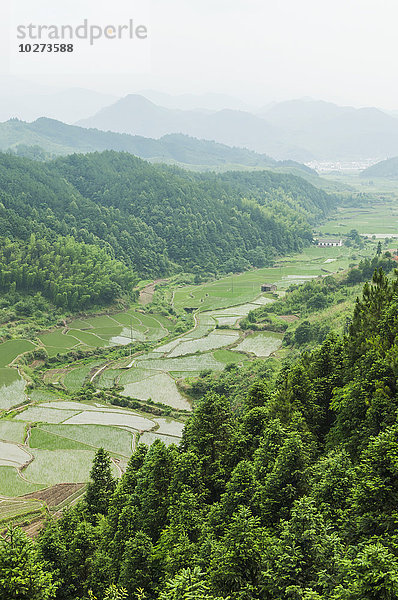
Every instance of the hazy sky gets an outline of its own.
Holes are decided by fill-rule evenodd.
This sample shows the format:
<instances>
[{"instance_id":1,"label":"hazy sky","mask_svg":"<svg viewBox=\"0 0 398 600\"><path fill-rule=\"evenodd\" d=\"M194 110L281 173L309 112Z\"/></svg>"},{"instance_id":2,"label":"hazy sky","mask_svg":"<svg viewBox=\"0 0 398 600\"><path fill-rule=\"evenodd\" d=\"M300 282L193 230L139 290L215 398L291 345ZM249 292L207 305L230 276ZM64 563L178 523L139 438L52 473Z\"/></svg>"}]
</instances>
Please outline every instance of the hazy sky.
<instances>
[{"instance_id":1,"label":"hazy sky","mask_svg":"<svg viewBox=\"0 0 398 600\"><path fill-rule=\"evenodd\" d=\"M1 25L0 69L3 74L10 73L37 83L64 87L79 86L119 95L150 88L177 94L213 92L231 94L258 106L273 101L306 96L359 106L375 105L390 109L398 109L398 81L397 70L398 48L398 0L136 0L118 0L112 3L99 0L70 0L62 4L54 0L1 0ZM48 19L77 23L87 17L104 25L110 18L116 22L124 15L134 18L137 14L144 15L143 5L150 5L150 16L142 16L148 21L151 63L137 58L138 46L130 43L114 63L114 68L104 63L99 52L96 68L86 67L83 54L80 69L75 69L65 60L46 70L43 66L44 57L37 57L36 66L41 62L41 68L29 65L24 74L6 54L15 53L16 41L12 17L8 14L14 5L19 7L19 18L26 13L26 18ZM86 47L80 50L84 53L93 50Z\"/></svg>"}]
</instances>

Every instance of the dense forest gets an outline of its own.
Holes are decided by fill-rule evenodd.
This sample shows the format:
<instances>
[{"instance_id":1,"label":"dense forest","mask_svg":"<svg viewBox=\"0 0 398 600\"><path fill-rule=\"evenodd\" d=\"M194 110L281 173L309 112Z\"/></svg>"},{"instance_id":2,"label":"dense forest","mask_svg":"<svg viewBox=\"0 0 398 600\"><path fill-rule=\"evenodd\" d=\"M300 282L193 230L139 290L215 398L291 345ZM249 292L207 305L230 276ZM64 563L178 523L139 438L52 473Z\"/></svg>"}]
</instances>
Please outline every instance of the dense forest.
<instances>
[{"instance_id":1,"label":"dense forest","mask_svg":"<svg viewBox=\"0 0 398 600\"><path fill-rule=\"evenodd\" d=\"M76 242L73 237L57 237L53 242L41 237L38 241L33 233L28 242L18 240L13 242L8 238L0 237L0 291L12 293L20 291L34 293L40 292L56 306L72 310L83 309L91 304L98 305L102 303L108 304L132 288L137 281L136 276L122 263L113 259L103 250L93 245Z\"/></svg>"},{"instance_id":2,"label":"dense forest","mask_svg":"<svg viewBox=\"0 0 398 600\"><path fill-rule=\"evenodd\" d=\"M342 337L330 335L323 344L274 376L266 361L258 361L243 369L232 366L219 375L206 376L201 395L186 426L181 445L167 447L158 440L149 448L139 444L120 482L112 479L109 458L103 450L98 450L84 502L67 510L59 521L50 521L34 544L17 529L0 545L0 598L35 600L53 598L60 600L113 599L209 600L225 598L240 600L395 600L398 596L398 545L397 541L398 457L397 391L398 279L389 280L381 269L375 272L372 283L364 286L362 298L357 301L348 333Z\"/></svg>"},{"instance_id":3,"label":"dense forest","mask_svg":"<svg viewBox=\"0 0 398 600\"><path fill-rule=\"evenodd\" d=\"M337 200L303 180L292 175L281 175L264 171L251 173L195 174L169 167L151 165L127 153L106 152L87 155L74 155L43 163L0 153L0 205L1 291L6 292L15 287L19 291L35 293L39 289L56 305L69 308L107 303L122 293L127 293L138 278L157 277L185 270L207 276L270 264L276 255L297 250L310 243L312 236L311 225L331 211ZM60 277L65 283L60 290Z\"/></svg>"}]
</instances>

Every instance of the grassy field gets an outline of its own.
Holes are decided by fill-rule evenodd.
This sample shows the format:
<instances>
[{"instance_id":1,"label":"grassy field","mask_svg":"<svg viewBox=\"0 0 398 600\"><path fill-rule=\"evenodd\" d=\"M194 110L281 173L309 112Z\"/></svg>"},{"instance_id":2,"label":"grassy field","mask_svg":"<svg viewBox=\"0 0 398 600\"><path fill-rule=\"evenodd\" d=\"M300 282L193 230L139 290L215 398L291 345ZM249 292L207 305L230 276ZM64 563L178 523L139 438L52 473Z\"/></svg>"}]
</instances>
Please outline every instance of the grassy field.
<instances>
[{"instance_id":1,"label":"grassy field","mask_svg":"<svg viewBox=\"0 0 398 600\"><path fill-rule=\"evenodd\" d=\"M281 259L276 267L253 270L237 275L231 275L207 284L196 286L186 286L177 288L174 294L174 304L177 308L194 307L202 311L228 307L253 301L261 294L261 284L266 283L277 284L279 290L284 290L293 283L303 282L307 279L346 269L351 261L347 248L320 248L312 246L300 253ZM333 259L333 263L325 263L329 259Z\"/></svg>"},{"instance_id":2,"label":"grassy field","mask_svg":"<svg viewBox=\"0 0 398 600\"><path fill-rule=\"evenodd\" d=\"M46 486L38 484L33 484L26 481L20 476L14 467L10 467L0 466L0 495L8 497L21 496L35 491L41 489Z\"/></svg>"},{"instance_id":3,"label":"grassy field","mask_svg":"<svg viewBox=\"0 0 398 600\"><path fill-rule=\"evenodd\" d=\"M382 237L398 237L398 206L396 202L387 202L383 203L379 202L362 208L341 208L337 210L337 215L320 228L320 232L324 234L328 233L334 235L343 235L355 229L361 234L365 234L369 236L376 235Z\"/></svg>"},{"instance_id":4,"label":"grassy field","mask_svg":"<svg viewBox=\"0 0 398 600\"><path fill-rule=\"evenodd\" d=\"M30 448L40 448L48 450L90 450L90 447L82 443L75 440L63 437L57 434L53 434L38 427L34 427L31 432L29 443Z\"/></svg>"},{"instance_id":5,"label":"grassy field","mask_svg":"<svg viewBox=\"0 0 398 600\"><path fill-rule=\"evenodd\" d=\"M31 342L26 340L18 339L20 340L10 340L0 344L0 368L5 367L12 362L15 358L21 354L35 349L35 345Z\"/></svg>"}]
</instances>

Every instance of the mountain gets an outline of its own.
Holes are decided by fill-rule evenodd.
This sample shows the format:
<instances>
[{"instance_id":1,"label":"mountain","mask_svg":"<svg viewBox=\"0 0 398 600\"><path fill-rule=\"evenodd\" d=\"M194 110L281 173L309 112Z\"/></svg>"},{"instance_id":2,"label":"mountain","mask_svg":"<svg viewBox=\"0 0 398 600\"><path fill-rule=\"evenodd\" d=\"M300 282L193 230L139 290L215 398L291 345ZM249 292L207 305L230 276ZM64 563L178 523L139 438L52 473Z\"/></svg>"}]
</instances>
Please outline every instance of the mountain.
<instances>
[{"instance_id":1,"label":"mountain","mask_svg":"<svg viewBox=\"0 0 398 600\"><path fill-rule=\"evenodd\" d=\"M304 148L319 160L356 160L385 157L394 154L398 154L398 119L376 108L364 108L342 107L331 103L311 100L295 100L276 104L263 110L259 113L268 123L282 132L283 139L293 145L299 146Z\"/></svg>"},{"instance_id":2,"label":"mountain","mask_svg":"<svg viewBox=\"0 0 398 600\"><path fill-rule=\"evenodd\" d=\"M154 103L170 109L190 110L201 109L205 111L217 111L225 109L240 110L242 111L253 112L253 107L237 98L224 94L211 93L205 94L189 94L173 95L152 90L143 90L138 93Z\"/></svg>"},{"instance_id":3,"label":"mountain","mask_svg":"<svg viewBox=\"0 0 398 600\"><path fill-rule=\"evenodd\" d=\"M7 246L7 239L28 242L34 233L36 245L46 247L60 236L71 236L76 243L96 246L131 269L141 277L155 277L182 270L204 273L239 271L271 262L274 255L300 249L312 241L312 225L327 214L336 205L336 199L316 188L301 178L264 171L197 174L164 165L152 165L129 154L108 151L101 153L68 156L44 163L0 153L0 235ZM20 274L19 268L12 269L16 276L29 281L28 272ZM9 269L2 269L5 277Z\"/></svg>"},{"instance_id":4,"label":"mountain","mask_svg":"<svg viewBox=\"0 0 398 600\"><path fill-rule=\"evenodd\" d=\"M381 178L398 179L398 157L394 157L389 159L379 162L365 169L360 173L360 177L367 178Z\"/></svg>"},{"instance_id":5,"label":"mountain","mask_svg":"<svg viewBox=\"0 0 398 600\"><path fill-rule=\"evenodd\" d=\"M269 167L278 165L277 161L265 155L260 155L243 148L235 148L209 141L200 140L180 134L167 135L158 140L142 137L84 128L70 125L47 118L41 118L29 124L15 119L0 124L0 150L13 149L17 154L32 155L32 146L36 146L53 155L62 155L78 152L88 152L108 150L125 151L148 160L209 167L216 167L237 165L244 167ZM305 169L304 165L295 164L286 165Z\"/></svg>"},{"instance_id":6,"label":"mountain","mask_svg":"<svg viewBox=\"0 0 398 600\"><path fill-rule=\"evenodd\" d=\"M169 134L157 140L153 139L73 126L47 118L41 118L29 123L13 119L0 124L0 151L11 150L18 155L39 160L43 160L60 155L108 150L125 151L152 162L160 162L190 166L201 170L216 169L225 170L233 168L271 168L317 178L317 172L295 161L277 161L266 155L261 155L244 148L231 147L211 141L201 140L182 134Z\"/></svg>"},{"instance_id":7,"label":"mountain","mask_svg":"<svg viewBox=\"0 0 398 600\"><path fill-rule=\"evenodd\" d=\"M111 94L104 94L94 91L80 88L60 89L28 82L11 77L2 76L2 90L0 98L0 121L16 118L31 121L43 116L60 120L68 123L72 123L88 116L98 111L103 107L115 101L117 97Z\"/></svg>"},{"instance_id":8,"label":"mountain","mask_svg":"<svg viewBox=\"0 0 398 600\"><path fill-rule=\"evenodd\" d=\"M224 144L244 147L257 152L268 154L278 159L293 159L301 162L318 161L354 161L368 159L378 159L398 153L398 119L376 108L358 108L339 106L332 103L305 99L288 101L269 105L256 114L241 110L226 109L215 111L173 109L158 105L139 95L128 95L89 118L81 120L79 124L85 127L90 127L158 138L168 133L181 133L204 139L211 139Z\"/></svg>"},{"instance_id":9,"label":"mountain","mask_svg":"<svg viewBox=\"0 0 398 600\"><path fill-rule=\"evenodd\" d=\"M213 112L207 112L199 110L186 110L170 109L157 105L140 95L128 95L115 103L101 110L91 118L80 120L77 124L81 126L90 128L94 127L102 130L158 138L171 133L180 133L229 145L243 147L261 153L266 153L276 158L297 160L302 162L314 158L311 154L284 141L282 133L272 125L262 118L248 112L229 109Z\"/></svg>"}]
</instances>

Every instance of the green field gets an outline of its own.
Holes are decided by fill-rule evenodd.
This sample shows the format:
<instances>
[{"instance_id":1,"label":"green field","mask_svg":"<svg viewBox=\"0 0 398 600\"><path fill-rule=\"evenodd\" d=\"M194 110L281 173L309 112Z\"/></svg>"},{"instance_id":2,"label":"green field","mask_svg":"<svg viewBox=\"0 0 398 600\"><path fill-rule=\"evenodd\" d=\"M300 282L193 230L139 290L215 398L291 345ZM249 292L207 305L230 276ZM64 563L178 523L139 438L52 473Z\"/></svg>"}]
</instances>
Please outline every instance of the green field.
<instances>
[{"instance_id":1,"label":"green field","mask_svg":"<svg viewBox=\"0 0 398 600\"><path fill-rule=\"evenodd\" d=\"M15 359L19 355L29 351L34 350L36 346L32 342L25 340L20 339L16 340L10 340L0 344L0 368L5 367Z\"/></svg>"},{"instance_id":2,"label":"green field","mask_svg":"<svg viewBox=\"0 0 398 600\"><path fill-rule=\"evenodd\" d=\"M89 446L75 440L63 437L57 434L53 434L38 427L34 427L31 432L29 443L29 448L40 448L48 450L90 450Z\"/></svg>"},{"instance_id":3,"label":"green field","mask_svg":"<svg viewBox=\"0 0 398 600\"><path fill-rule=\"evenodd\" d=\"M12 407L20 405L26 400L25 389L25 381L20 376L16 369L8 368L0 368L0 409L6 410Z\"/></svg>"},{"instance_id":4,"label":"green field","mask_svg":"<svg viewBox=\"0 0 398 600\"><path fill-rule=\"evenodd\" d=\"M261 294L261 283L274 283L278 285L278 289L283 290L294 282L301 282L310 277L315 277L326 274L325 271L335 272L335 271L347 269L350 261L348 252L346 248L319 248L312 245L301 253L286 257L280 260L278 266L248 271L238 275L231 275L207 284L196 286L186 286L176 289L174 296L174 305L179 308L194 307L201 311L222 308L254 301ZM325 268L325 262L329 259L334 259L333 267Z\"/></svg>"},{"instance_id":5,"label":"green field","mask_svg":"<svg viewBox=\"0 0 398 600\"><path fill-rule=\"evenodd\" d=\"M95 452L83 450L59 450L31 449L34 459L23 472L24 475L29 482L47 486L65 482L72 483L77 483L84 482L88 480ZM117 474L117 470L113 466L113 470L115 477Z\"/></svg>"},{"instance_id":6,"label":"green field","mask_svg":"<svg viewBox=\"0 0 398 600\"><path fill-rule=\"evenodd\" d=\"M13 420L4 419L0 421L0 440L13 442L18 443L23 443L25 436L25 423L13 421Z\"/></svg>"},{"instance_id":7,"label":"green field","mask_svg":"<svg viewBox=\"0 0 398 600\"><path fill-rule=\"evenodd\" d=\"M191 410L191 405L181 394L178 390L173 378L168 373L155 373L155 374L149 377L134 383L130 383L125 386L122 395L143 400L151 400L158 403L166 404L176 409Z\"/></svg>"},{"instance_id":8,"label":"green field","mask_svg":"<svg viewBox=\"0 0 398 600\"><path fill-rule=\"evenodd\" d=\"M324 225L320 228L320 232L324 234L341 235L346 234L353 229L357 229L358 233L370 236L375 235L381 237L398 237L398 210L396 202L379 202L362 208L339 208L336 216L332 218Z\"/></svg>"},{"instance_id":9,"label":"green field","mask_svg":"<svg viewBox=\"0 0 398 600\"><path fill-rule=\"evenodd\" d=\"M21 496L36 491L45 487L44 485L37 484L33 484L24 480L18 473L16 469L12 467L8 467L0 466L0 495L8 497Z\"/></svg>"},{"instance_id":10,"label":"green field","mask_svg":"<svg viewBox=\"0 0 398 600\"><path fill-rule=\"evenodd\" d=\"M258 332L260 333L255 333L247 337L235 347L236 351L244 352L253 354L258 357L267 357L278 350L282 344L283 335L281 334L270 332Z\"/></svg>"},{"instance_id":11,"label":"green field","mask_svg":"<svg viewBox=\"0 0 398 600\"><path fill-rule=\"evenodd\" d=\"M129 431L122 429L113 427L98 425L43 425L40 429L56 436L60 436L64 439L72 440L97 448L101 447L114 454L118 454L127 457L131 456L133 445L133 434Z\"/></svg>"}]
</instances>

